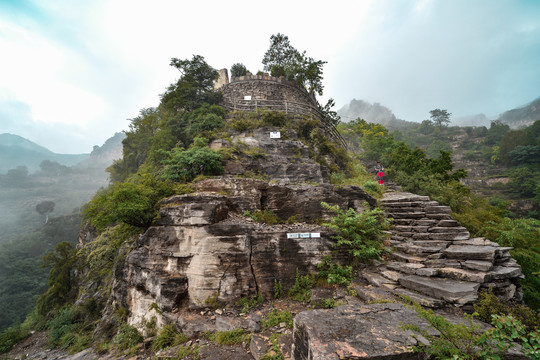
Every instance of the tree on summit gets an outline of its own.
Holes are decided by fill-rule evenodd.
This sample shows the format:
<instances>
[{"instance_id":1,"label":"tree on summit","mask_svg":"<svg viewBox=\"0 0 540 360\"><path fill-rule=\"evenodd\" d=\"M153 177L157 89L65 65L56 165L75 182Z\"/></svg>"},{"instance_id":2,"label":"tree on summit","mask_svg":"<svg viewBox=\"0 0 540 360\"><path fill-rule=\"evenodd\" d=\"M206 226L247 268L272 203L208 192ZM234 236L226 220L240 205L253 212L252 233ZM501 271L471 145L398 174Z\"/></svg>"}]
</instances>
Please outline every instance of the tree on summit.
<instances>
[{"instance_id":1,"label":"tree on summit","mask_svg":"<svg viewBox=\"0 0 540 360\"><path fill-rule=\"evenodd\" d=\"M451 113L450 113L445 109L435 109L430 111L431 117L430 115L432 122L433 120L434 125L440 128L444 126L446 126L450 123L450 119Z\"/></svg>"},{"instance_id":2,"label":"tree on summit","mask_svg":"<svg viewBox=\"0 0 540 360\"><path fill-rule=\"evenodd\" d=\"M271 43L269 48L264 55L262 62L265 70L270 72L272 76L284 76L290 81L296 82L299 86L303 86L312 94L317 94L322 95L323 91L322 78L322 68L326 61L317 60L307 56L305 51L301 53L291 45L287 36L279 33L275 35L271 35L270 41Z\"/></svg>"}]
</instances>

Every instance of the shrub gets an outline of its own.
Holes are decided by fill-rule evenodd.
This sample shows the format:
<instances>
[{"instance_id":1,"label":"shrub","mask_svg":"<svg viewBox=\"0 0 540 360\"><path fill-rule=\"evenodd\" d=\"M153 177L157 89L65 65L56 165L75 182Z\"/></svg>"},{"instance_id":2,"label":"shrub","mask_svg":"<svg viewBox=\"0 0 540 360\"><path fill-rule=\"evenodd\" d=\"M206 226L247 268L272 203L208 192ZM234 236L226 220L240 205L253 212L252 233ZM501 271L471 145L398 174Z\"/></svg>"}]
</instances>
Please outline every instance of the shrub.
<instances>
[{"instance_id":1,"label":"shrub","mask_svg":"<svg viewBox=\"0 0 540 360\"><path fill-rule=\"evenodd\" d=\"M208 140L203 138L196 138L192 146L187 150L180 148L175 148L168 153L168 158L162 162L165 166L162 172L162 177L165 179L180 182L190 182L198 175L220 175L224 170L222 163L223 156L218 152L207 148Z\"/></svg>"},{"instance_id":2,"label":"shrub","mask_svg":"<svg viewBox=\"0 0 540 360\"><path fill-rule=\"evenodd\" d=\"M123 350L129 349L135 346L143 341L143 337L135 327L130 325L125 324L120 327L117 334L113 338L113 343L117 344L118 347Z\"/></svg>"},{"instance_id":3,"label":"shrub","mask_svg":"<svg viewBox=\"0 0 540 360\"><path fill-rule=\"evenodd\" d=\"M354 275L352 266L343 266L333 263L330 256L326 256L321 263L318 264L317 267L320 271L319 276L326 279L329 284L336 284L346 286L348 286L353 279Z\"/></svg>"},{"instance_id":4,"label":"shrub","mask_svg":"<svg viewBox=\"0 0 540 360\"><path fill-rule=\"evenodd\" d=\"M289 295L296 301L303 302L309 302L311 298L311 290L315 285L316 281L312 275L299 275L298 270L295 279L295 283L289 291Z\"/></svg>"},{"instance_id":5,"label":"shrub","mask_svg":"<svg viewBox=\"0 0 540 360\"><path fill-rule=\"evenodd\" d=\"M480 320L488 323L492 321L492 315L511 315L525 325L528 331L531 331L540 329L540 311L535 311L524 305L512 303L503 303L491 290L488 292L480 292L478 302L474 304L475 314Z\"/></svg>"},{"instance_id":6,"label":"shrub","mask_svg":"<svg viewBox=\"0 0 540 360\"><path fill-rule=\"evenodd\" d=\"M158 351L170 347L185 343L189 340L187 337L181 333L177 332L172 325L165 325L159 332L156 338L152 344L152 351Z\"/></svg>"},{"instance_id":7,"label":"shrub","mask_svg":"<svg viewBox=\"0 0 540 360\"><path fill-rule=\"evenodd\" d=\"M84 215L96 229L100 232L104 231L107 226L119 223L123 223L138 227L148 227L153 220L156 214L154 206L159 199L172 193L172 187L162 184L155 180L147 178L139 182L130 182L118 183L111 185L108 189L96 194L83 211Z\"/></svg>"},{"instance_id":8,"label":"shrub","mask_svg":"<svg viewBox=\"0 0 540 360\"><path fill-rule=\"evenodd\" d=\"M492 324L494 328L484 332L479 332L479 325L473 323L472 319L468 317L467 324L461 323L453 324L440 315L435 315L432 310L424 309L416 303L414 307L419 316L426 320L430 325L441 334L437 336L412 324L403 325L404 329L412 330L419 333L429 341L429 345L422 343L414 347L415 351L424 353L436 359L477 359L481 360L502 359L502 357L512 345L513 341L519 341L523 347L524 353L533 357L540 355L540 338L537 331L529 334L525 334L525 327L518 321L511 316L501 317L494 314Z\"/></svg>"},{"instance_id":9,"label":"shrub","mask_svg":"<svg viewBox=\"0 0 540 360\"><path fill-rule=\"evenodd\" d=\"M325 208L333 212L337 215L332 218L330 223L324 224L334 230L339 234L333 238L337 241L335 245L340 247L344 247L355 262L363 262L375 259L379 259L383 250L382 243L383 229L389 225L389 221L383 217L383 213L380 209L366 210L362 213L358 213L350 207L346 212L340 209L338 205L331 206L324 202L320 204Z\"/></svg>"},{"instance_id":10,"label":"shrub","mask_svg":"<svg viewBox=\"0 0 540 360\"><path fill-rule=\"evenodd\" d=\"M251 309L263 303L264 299L261 293L257 293L257 297L242 297L237 303L237 305L242 307L242 313L245 313Z\"/></svg>"}]
</instances>

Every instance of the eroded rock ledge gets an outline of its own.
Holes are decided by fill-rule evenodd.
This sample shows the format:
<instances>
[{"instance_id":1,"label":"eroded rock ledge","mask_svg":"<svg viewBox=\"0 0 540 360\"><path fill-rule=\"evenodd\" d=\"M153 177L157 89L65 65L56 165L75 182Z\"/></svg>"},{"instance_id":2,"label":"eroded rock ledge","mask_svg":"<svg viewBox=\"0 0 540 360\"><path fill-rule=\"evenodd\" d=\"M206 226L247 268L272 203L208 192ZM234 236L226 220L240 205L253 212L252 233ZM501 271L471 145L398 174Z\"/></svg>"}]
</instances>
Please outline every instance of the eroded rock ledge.
<instances>
[{"instance_id":1,"label":"eroded rock ledge","mask_svg":"<svg viewBox=\"0 0 540 360\"><path fill-rule=\"evenodd\" d=\"M319 185L279 186L262 180L230 177L200 181L197 193L167 198L161 202L160 217L138 240L134 250L128 254L124 271L124 292L122 301L130 311L130 323L137 324L154 316L158 319L158 325L165 322L164 315L170 321L178 310L184 307L195 308L204 307L209 300L216 299L221 302L234 303L242 297L255 296L260 293L266 298L272 298L275 281L280 282L285 290L293 286L297 272L304 274L315 270L318 263L332 251L331 233L325 228L311 222L328 219L331 215L320 206L321 201L361 210L367 201L374 203L373 199L358 187L350 186L337 189L327 184ZM282 224L271 226L255 222L241 214L248 210L252 211L270 209L283 220L293 216L300 222L288 225ZM294 236L293 233L312 234L312 237ZM160 311L150 310L154 302Z\"/></svg>"}]
</instances>

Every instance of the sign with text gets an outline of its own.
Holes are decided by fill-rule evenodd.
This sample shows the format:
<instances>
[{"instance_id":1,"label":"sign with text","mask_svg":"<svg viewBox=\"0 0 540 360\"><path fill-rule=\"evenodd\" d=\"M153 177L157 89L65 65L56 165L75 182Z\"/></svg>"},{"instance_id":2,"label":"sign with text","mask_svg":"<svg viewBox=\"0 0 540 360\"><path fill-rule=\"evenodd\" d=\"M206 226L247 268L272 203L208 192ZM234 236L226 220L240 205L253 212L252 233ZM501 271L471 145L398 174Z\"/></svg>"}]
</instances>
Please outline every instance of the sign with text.
<instances>
[{"instance_id":1,"label":"sign with text","mask_svg":"<svg viewBox=\"0 0 540 360\"><path fill-rule=\"evenodd\" d=\"M244 95L244 100L249 100L250 101L251 100L251 96L250 95L246 95L245 97Z\"/></svg>"},{"instance_id":2,"label":"sign with text","mask_svg":"<svg viewBox=\"0 0 540 360\"><path fill-rule=\"evenodd\" d=\"M270 138L279 139L280 137L280 132L278 131L274 132L270 132Z\"/></svg>"},{"instance_id":3,"label":"sign with text","mask_svg":"<svg viewBox=\"0 0 540 360\"><path fill-rule=\"evenodd\" d=\"M305 238L319 238L321 237L321 233L287 233L287 237L288 239Z\"/></svg>"}]
</instances>

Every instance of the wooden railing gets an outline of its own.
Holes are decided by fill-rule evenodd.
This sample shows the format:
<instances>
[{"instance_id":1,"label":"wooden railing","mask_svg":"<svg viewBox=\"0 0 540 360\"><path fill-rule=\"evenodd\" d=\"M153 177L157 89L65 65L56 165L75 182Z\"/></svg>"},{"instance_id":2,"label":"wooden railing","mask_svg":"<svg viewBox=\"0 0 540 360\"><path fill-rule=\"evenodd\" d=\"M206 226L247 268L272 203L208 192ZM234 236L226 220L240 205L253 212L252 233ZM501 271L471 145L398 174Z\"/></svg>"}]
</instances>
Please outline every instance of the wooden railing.
<instances>
[{"instance_id":1,"label":"wooden railing","mask_svg":"<svg viewBox=\"0 0 540 360\"><path fill-rule=\"evenodd\" d=\"M308 116L319 120L322 128L326 131L328 135L345 148L347 147L346 143L342 136L337 129L334 124L330 122L318 106L304 103L300 103L286 100L275 100L259 99L247 100L224 97L222 100L222 106L231 111L255 111L259 109L265 109L273 111L282 111L288 115L297 116Z\"/></svg>"}]
</instances>

